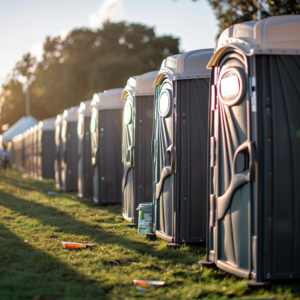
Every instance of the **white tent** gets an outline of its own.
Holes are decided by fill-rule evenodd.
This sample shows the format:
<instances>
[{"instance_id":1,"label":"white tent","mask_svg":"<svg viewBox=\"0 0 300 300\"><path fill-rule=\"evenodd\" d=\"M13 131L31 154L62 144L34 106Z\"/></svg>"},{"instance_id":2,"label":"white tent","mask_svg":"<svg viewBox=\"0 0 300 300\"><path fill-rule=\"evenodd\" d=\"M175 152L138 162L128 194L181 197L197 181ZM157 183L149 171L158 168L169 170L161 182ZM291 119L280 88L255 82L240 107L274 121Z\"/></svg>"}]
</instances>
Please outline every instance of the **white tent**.
<instances>
[{"instance_id":1,"label":"white tent","mask_svg":"<svg viewBox=\"0 0 300 300\"><path fill-rule=\"evenodd\" d=\"M33 126L38 124L38 122L34 117L30 116L24 116L20 119L8 129L0 136L0 140L5 141L11 141L13 137L21 133L25 132L25 131Z\"/></svg>"}]
</instances>

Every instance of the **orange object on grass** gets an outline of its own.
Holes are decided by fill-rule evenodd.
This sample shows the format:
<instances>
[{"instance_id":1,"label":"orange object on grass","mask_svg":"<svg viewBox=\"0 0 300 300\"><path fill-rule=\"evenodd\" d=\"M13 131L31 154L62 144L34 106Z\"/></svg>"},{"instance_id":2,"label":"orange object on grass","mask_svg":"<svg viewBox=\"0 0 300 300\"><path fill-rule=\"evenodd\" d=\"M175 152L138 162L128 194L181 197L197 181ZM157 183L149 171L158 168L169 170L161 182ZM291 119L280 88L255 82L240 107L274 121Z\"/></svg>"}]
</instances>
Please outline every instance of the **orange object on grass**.
<instances>
[{"instance_id":1,"label":"orange object on grass","mask_svg":"<svg viewBox=\"0 0 300 300\"><path fill-rule=\"evenodd\" d=\"M62 242L64 241L61 242L64 248L75 249L86 248L94 245L92 244L79 243L69 242Z\"/></svg>"},{"instance_id":2,"label":"orange object on grass","mask_svg":"<svg viewBox=\"0 0 300 300\"><path fill-rule=\"evenodd\" d=\"M161 286L165 285L165 281L161 281L145 280L139 280L135 279L134 281L133 279L133 283L134 285L145 286Z\"/></svg>"}]
</instances>

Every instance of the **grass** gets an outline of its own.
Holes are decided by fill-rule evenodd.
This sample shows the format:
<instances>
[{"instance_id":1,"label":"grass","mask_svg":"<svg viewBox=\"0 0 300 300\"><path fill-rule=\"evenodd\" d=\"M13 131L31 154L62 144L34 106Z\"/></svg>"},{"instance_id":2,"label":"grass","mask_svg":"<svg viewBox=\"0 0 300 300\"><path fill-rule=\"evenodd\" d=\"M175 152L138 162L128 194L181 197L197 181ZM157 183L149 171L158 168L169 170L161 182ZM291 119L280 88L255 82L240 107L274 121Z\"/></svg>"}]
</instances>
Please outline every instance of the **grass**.
<instances>
[{"instance_id":1,"label":"grass","mask_svg":"<svg viewBox=\"0 0 300 300\"><path fill-rule=\"evenodd\" d=\"M22 179L22 174L14 170L0 170L0 300L29 299L49 300L60 299L130 299L136 298L153 299L237 298L268 299L283 296L279 299L292 299L300 290L300 284L273 285L269 291L262 290L252 291L247 288L244 280L219 270L200 269L197 262L205 257L205 247L183 246L178 250L173 251L166 248L166 242L161 240L147 241L144 236L138 235L136 230L127 228L124 221L118 218L121 210L120 206L93 207L91 200L77 198L75 193L64 193L55 189L53 180L38 181L31 178ZM140 293L132 283L132 279L166 280L166 286L157 288L145 288L145 293ZM95 243L94 247L81 250L62 249L61 241L69 241ZM60 192L58 196L47 195L48 190Z\"/></svg>"}]
</instances>

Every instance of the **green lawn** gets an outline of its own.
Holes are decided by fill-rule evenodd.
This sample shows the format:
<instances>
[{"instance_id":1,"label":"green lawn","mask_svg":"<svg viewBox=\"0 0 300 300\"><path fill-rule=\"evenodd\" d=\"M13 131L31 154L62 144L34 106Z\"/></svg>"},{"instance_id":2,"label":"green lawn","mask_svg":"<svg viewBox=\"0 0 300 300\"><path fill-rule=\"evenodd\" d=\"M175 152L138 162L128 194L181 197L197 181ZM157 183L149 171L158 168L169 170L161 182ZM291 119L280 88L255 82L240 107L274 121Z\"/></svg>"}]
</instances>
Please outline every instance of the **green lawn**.
<instances>
[{"instance_id":1,"label":"green lawn","mask_svg":"<svg viewBox=\"0 0 300 300\"><path fill-rule=\"evenodd\" d=\"M58 196L47 195L47 191L56 191L53 180L38 181L31 178L22 179L22 174L13 170L6 171L0 170L0 300L27 299L93 299L131 299L140 297L145 299L228 298L251 298L270 299L283 295L282 299L292 299L300 290L300 285L273 285L270 291L251 291L245 286L246 281L219 270L199 269L198 260L205 258L205 247L182 246L179 250L168 250L163 240L147 241L144 236L138 236L137 230L127 228L124 221L118 218L121 210L120 206L93 207L91 199L78 199L75 193L67 193L59 192ZM145 293L140 293L132 283L132 279L166 280L166 286L157 288L145 288ZM63 249L59 241L68 241L96 243L93 248L78 250Z\"/></svg>"}]
</instances>

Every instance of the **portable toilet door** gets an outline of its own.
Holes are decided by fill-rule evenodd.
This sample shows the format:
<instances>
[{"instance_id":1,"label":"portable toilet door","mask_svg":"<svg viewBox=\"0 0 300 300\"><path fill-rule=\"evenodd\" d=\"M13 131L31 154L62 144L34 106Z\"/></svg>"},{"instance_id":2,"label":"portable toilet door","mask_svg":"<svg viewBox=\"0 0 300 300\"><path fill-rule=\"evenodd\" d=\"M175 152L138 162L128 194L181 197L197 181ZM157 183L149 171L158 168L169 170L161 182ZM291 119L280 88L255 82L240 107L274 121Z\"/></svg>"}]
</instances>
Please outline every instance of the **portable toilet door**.
<instances>
[{"instance_id":1,"label":"portable toilet door","mask_svg":"<svg viewBox=\"0 0 300 300\"><path fill-rule=\"evenodd\" d=\"M122 163L121 159L122 129L122 120L123 102L121 98L123 89L112 89L99 94L95 94L93 98L93 107L91 123L92 141L92 147L95 146L94 142L97 142L96 147L92 151L93 155L92 159L93 165L93 176L99 178L98 182L94 181L94 205L121 204L122 192ZM97 122L95 122L95 117L97 118ZM96 124L98 128L94 128Z\"/></svg>"},{"instance_id":2,"label":"portable toilet door","mask_svg":"<svg viewBox=\"0 0 300 300\"><path fill-rule=\"evenodd\" d=\"M299 116L300 110L300 40L299 36L300 16L286 15L268 18L258 22L253 21L234 25L224 31L217 42L215 53L208 65L212 75L211 82L209 144L208 204L209 208L208 225L207 260L201 264L214 263L217 267L235 275L251 279L248 285L267 284L271 281L281 279L300 279L300 221L299 217L300 181L300 140L299 136L300 120Z\"/></svg>"},{"instance_id":3,"label":"portable toilet door","mask_svg":"<svg viewBox=\"0 0 300 300\"><path fill-rule=\"evenodd\" d=\"M77 123L77 111L80 106L71 107L71 108L64 111L62 118L62 123L61 136L62 140L61 155L61 167L62 187L61 187L63 191L77 191L78 187L78 146Z\"/></svg>"},{"instance_id":4,"label":"portable toilet door","mask_svg":"<svg viewBox=\"0 0 300 300\"><path fill-rule=\"evenodd\" d=\"M129 78L125 87L122 93L122 99L124 103L123 117L122 122L122 161L123 167L122 190L122 215L125 220L129 222L134 223L134 179L134 149L135 151L134 142L134 131L133 127L135 126L134 121L135 121L134 112L134 94L136 87L136 80L139 76L135 76Z\"/></svg>"},{"instance_id":5,"label":"portable toilet door","mask_svg":"<svg viewBox=\"0 0 300 300\"><path fill-rule=\"evenodd\" d=\"M62 184L61 175L61 147L62 143L61 138L61 130L62 124L61 115L56 116L55 127L55 160L54 164L55 178L55 182L56 188L61 188Z\"/></svg>"},{"instance_id":6,"label":"portable toilet door","mask_svg":"<svg viewBox=\"0 0 300 300\"><path fill-rule=\"evenodd\" d=\"M90 130L91 116L90 105L93 100L89 100L81 103L77 112L78 118L77 130L78 138L78 197L84 197L91 198L93 195L93 186L91 154L91 137Z\"/></svg>"},{"instance_id":7,"label":"portable toilet door","mask_svg":"<svg viewBox=\"0 0 300 300\"><path fill-rule=\"evenodd\" d=\"M138 224L138 213L137 208L141 203L152 202L152 160L151 149L153 122L154 100L155 88L152 86L159 71L152 71L139 76L135 79L135 86L131 93L128 83L128 93L126 87L121 97L127 101L124 108L123 127L125 123L131 124L132 136L132 143L123 147L123 163L128 165L133 173L131 179L128 173L124 172L123 179L124 210L123 217L129 221ZM132 189L132 199L125 194L126 188L128 189ZM123 133L123 145L130 139L124 137L124 130ZM125 210L127 207L127 215ZM132 96L132 102L130 99ZM133 149L133 154L131 149Z\"/></svg>"},{"instance_id":8,"label":"portable toilet door","mask_svg":"<svg viewBox=\"0 0 300 300\"><path fill-rule=\"evenodd\" d=\"M38 179L47 178L45 179L55 178L55 160L56 154L55 133L55 128L56 118L47 118L39 123L38 140Z\"/></svg>"},{"instance_id":9,"label":"portable toilet door","mask_svg":"<svg viewBox=\"0 0 300 300\"><path fill-rule=\"evenodd\" d=\"M94 203L98 203L99 195L99 175L98 177L99 172L98 151L98 112L95 106L99 103L100 95L103 93L98 93L94 94L93 99L90 105L91 117L90 129L91 141L91 156L92 168L93 190L93 199Z\"/></svg>"},{"instance_id":10,"label":"portable toilet door","mask_svg":"<svg viewBox=\"0 0 300 300\"><path fill-rule=\"evenodd\" d=\"M161 69L155 81L155 114L152 149L154 154L153 173L154 181L153 198L154 216L153 231L157 236L166 240L173 244L188 243L205 243L206 229L206 204L207 130L209 87L209 71L205 68L213 53L213 49L204 49L188 52L180 55L170 56L163 61Z\"/></svg>"}]
</instances>

